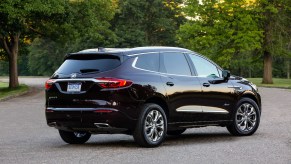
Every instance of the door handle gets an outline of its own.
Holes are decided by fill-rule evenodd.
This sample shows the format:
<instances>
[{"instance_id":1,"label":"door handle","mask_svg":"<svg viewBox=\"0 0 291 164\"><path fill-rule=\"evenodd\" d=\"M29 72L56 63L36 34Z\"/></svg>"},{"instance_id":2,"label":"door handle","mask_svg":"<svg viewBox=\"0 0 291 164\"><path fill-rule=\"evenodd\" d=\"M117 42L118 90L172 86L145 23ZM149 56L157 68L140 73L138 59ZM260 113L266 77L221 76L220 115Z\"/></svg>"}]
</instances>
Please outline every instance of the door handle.
<instances>
[{"instance_id":1,"label":"door handle","mask_svg":"<svg viewBox=\"0 0 291 164\"><path fill-rule=\"evenodd\" d=\"M170 86L174 86L174 83L172 82L167 82L166 85Z\"/></svg>"},{"instance_id":2,"label":"door handle","mask_svg":"<svg viewBox=\"0 0 291 164\"><path fill-rule=\"evenodd\" d=\"M204 88L205 87L209 87L211 85L208 83L203 83Z\"/></svg>"}]
</instances>

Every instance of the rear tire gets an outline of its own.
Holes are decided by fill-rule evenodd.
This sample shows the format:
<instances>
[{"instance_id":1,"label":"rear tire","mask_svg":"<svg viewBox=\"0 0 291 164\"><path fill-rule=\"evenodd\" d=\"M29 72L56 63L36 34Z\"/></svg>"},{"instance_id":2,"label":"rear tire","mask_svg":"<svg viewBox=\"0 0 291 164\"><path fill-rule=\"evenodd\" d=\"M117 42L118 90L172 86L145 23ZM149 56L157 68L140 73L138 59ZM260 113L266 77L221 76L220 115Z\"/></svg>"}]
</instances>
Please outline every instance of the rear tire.
<instances>
[{"instance_id":1,"label":"rear tire","mask_svg":"<svg viewBox=\"0 0 291 164\"><path fill-rule=\"evenodd\" d=\"M176 130L167 131L167 134L170 135L180 135L186 131L186 128L182 129Z\"/></svg>"},{"instance_id":2,"label":"rear tire","mask_svg":"<svg viewBox=\"0 0 291 164\"><path fill-rule=\"evenodd\" d=\"M167 119L165 113L161 107L159 105L151 103L148 103L143 105L135 130L133 136L136 143L143 147L156 147L160 145L164 140L166 135L167 129Z\"/></svg>"},{"instance_id":3,"label":"rear tire","mask_svg":"<svg viewBox=\"0 0 291 164\"><path fill-rule=\"evenodd\" d=\"M88 141L91 136L91 134L87 132L71 132L67 131L59 130L59 133L61 137L66 143L73 144L82 144Z\"/></svg>"},{"instance_id":4,"label":"rear tire","mask_svg":"<svg viewBox=\"0 0 291 164\"><path fill-rule=\"evenodd\" d=\"M237 104L232 116L232 120L231 124L227 126L228 131L233 135L238 136L246 136L251 135L255 133L259 125L260 121L260 113L259 108L256 102L249 98L242 98Z\"/></svg>"}]
</instances>

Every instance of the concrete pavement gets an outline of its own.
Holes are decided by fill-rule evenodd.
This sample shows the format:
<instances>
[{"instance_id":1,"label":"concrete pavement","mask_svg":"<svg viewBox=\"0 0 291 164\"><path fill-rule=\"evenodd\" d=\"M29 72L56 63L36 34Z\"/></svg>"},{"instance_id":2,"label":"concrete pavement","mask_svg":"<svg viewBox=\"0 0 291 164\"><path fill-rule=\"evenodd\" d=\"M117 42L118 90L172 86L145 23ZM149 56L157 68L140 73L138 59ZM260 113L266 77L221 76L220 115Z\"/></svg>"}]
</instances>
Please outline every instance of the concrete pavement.
<instances>
[{"instance_id":1,"label":"concrete pavement","mask_svg":"<svg viewBox=\"0 0 291 164\"><path fill-rule=\"evenodd\" d=\"M183 135L176 137L168 137L164 143L158 148L140 148L135 144L132 136L122 135L94 135L85 145L70 145L63 142L59 136L57 130L46 125L44 110L44 90L36 90L26 95L5 101L0 103L0 163L64 163L146 163L165 163L169 164L176 163L266 163L291 163L291 90L264 88L260 88L260 92L262 96L263 108L260 127L254 135L247 137L239 137L231 136L225 128L221 127L212 127L193 129L188 129ZM39 79L39 83L34 85L41 87L45 79ZM32 79L27 84L36 82L38 80Z\"/></svg>"}]
</instances>

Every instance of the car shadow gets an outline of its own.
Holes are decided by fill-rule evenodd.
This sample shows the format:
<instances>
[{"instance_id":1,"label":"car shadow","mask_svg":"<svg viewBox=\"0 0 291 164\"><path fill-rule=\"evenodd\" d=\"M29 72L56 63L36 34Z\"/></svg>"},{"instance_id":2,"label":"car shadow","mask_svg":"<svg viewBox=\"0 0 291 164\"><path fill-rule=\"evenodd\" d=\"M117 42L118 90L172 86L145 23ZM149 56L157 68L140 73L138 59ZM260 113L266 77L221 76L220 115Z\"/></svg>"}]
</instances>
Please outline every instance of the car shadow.
<instances>
[{"instance_id":1,"label":"car shadow","mask_svg":"<svg viewBox=\"0 0 291 164\"><path fill-rule=\"evenodd\" d=\"M214 132L204 133L188 133L190 132L175 136L167 136L162 146L177 146L193 144L215 143L230 142L236 141L236 140L240 138L238 137L233 136L226 132L220 132L212 133ZM106 138L102 137L102 138L97 136L90 139L87 143L79 145L63 144L65 145L60 146L61 148L86 147L92 147L92 148L96 147L100 148L101 147L107 148L114 147L135 148L139 147L134 141L133 137L131 136L125 135L120 138L111 136L106 137Z\"/></svg>"}]
</instances>

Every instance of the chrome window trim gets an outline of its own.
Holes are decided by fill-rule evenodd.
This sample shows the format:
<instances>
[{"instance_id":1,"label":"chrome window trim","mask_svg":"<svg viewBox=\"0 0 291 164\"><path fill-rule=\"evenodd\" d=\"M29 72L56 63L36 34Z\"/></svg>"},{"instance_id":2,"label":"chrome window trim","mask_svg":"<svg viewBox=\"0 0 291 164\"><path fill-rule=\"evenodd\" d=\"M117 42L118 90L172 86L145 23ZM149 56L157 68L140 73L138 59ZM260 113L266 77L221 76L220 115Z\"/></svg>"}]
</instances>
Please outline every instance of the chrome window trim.
<instances>
[{"instance_id":1,"label":"chrome window trim","mask_svg":"<svg viewBox=\"0 0 291 164\"><path fill-rule=\"evenodd\" d=\"M146 52L133 54L127 55L125 56L137 56L145 54L159 53L175 52L184 53L182 54L187 53L189 53L189 51L184 52L178 51L152 51L150 52Z\"/></svg>"},{"instance_id":2,"label":"chrome window trim","mask_svg":"<svg viewBox=\"0 0 291 164\"><path fill-rule=\"evenodd\" d=\"M128 55L126 56L137 56L145 54L149 54L158 53L160 52L154 51L150 52L147 52L134 54Z\"/></svg>"},{"instance_id":3,"label":"chrome window trim","mask_svg":"<svg viewBox=\"0 0 291 164\"><path fill-rule=\"evenodd\" d=\"M147 54L149 53L141 53L137 54L134 54L130 56L135 56L135 58L132 64L132 67L136 69L138 69L144 71L155 73L161 74L161 75L165 76L170 75L175 76L190 77L197 77L199 76L194 76L190 75L192 76L186 75L182 75L172 74L160 72L148 70L140 68L139 68L135 66L138 59L139 54L140 55ZM157 53L172 52L179 52L181 51L163 51L161 52L149 52L152 53ZM180 52L183 53L184 54L185 52Z\"/></svg>"}]
</instances>

